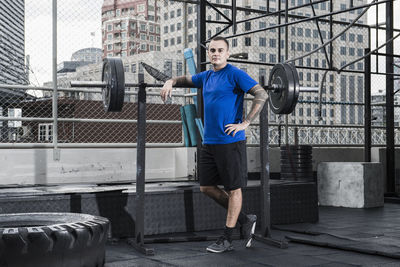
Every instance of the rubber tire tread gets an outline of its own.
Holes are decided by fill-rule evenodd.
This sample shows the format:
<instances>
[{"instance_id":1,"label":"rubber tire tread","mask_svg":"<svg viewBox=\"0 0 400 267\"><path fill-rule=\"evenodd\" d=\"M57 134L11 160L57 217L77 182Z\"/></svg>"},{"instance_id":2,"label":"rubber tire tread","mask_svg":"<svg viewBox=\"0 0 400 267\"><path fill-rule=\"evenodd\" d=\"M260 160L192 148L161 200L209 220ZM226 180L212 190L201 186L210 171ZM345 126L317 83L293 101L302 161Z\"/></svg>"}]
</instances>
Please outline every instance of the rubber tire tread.
<instances>
[{"instance_id":1,"label":"rubber tire tread","mask_svg":"<svg viewBox=\"0 0 400 267\"><path fill-rule=\"evenodd\" d=\"M90 267L97 267L104 266L105 260L105 244L108 236L109 226L109 220L103 217L85 214L71 213L17 213L13 214L4 214L0 215L0 267L40 267L44 266L49 267L77 267L81 266Z\"/></svg>"}]
</instances>

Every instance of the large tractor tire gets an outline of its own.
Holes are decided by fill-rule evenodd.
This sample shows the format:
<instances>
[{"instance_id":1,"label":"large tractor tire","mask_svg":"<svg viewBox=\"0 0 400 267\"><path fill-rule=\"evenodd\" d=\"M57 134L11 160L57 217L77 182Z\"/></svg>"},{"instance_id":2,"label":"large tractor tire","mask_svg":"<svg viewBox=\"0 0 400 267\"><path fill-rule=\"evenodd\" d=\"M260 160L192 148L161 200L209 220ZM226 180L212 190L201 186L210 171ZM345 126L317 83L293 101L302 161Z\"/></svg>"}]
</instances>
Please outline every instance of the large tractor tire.
<instances>
[{"instance_id":1,"label":"large tractor tire","mask_svg":"<svg viewBox=\"0 0 400 267\"><path fill-rule=\"evenodd\" d=\"M14 214L4 214L0 215L0 267L11 267L97 267L104 266L105 258L105 244L108 236L109 222L106 218L84 214L70 213L18 213Z\"/></svg>"}]
</instances>

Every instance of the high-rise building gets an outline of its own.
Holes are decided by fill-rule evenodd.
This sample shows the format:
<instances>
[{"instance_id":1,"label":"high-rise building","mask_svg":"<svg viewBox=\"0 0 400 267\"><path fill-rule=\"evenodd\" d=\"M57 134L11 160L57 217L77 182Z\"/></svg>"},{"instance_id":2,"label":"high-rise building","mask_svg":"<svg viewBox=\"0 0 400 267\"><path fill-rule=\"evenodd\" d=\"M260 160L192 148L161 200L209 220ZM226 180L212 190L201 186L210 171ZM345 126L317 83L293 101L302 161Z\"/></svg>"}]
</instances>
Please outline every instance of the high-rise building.
<instances>
[{"instance_id":1,"label":"high-rise building","mask_svg":"<svg viewBox=\"0 0 400 267\"><path fill-rule=\"evenodd\" d=\"M26 84L28 83L25 64L24 31L24 0L19 0L11 1L8 0L4 1L0 1L0 76L0 83L9 84Z\"/></svg>"},{"instance_id":2,"label":"high-rise building","mask_svg":"<svg viewBox=\"0 0 400 267\"><path fill-rule=\"evenodd\" d=\"M141 53L153 51L160 51L160 31L159 0L104 0L102 8L102 37L103 57L117 56L126 57Z\"/></svg>"}]
</instances>

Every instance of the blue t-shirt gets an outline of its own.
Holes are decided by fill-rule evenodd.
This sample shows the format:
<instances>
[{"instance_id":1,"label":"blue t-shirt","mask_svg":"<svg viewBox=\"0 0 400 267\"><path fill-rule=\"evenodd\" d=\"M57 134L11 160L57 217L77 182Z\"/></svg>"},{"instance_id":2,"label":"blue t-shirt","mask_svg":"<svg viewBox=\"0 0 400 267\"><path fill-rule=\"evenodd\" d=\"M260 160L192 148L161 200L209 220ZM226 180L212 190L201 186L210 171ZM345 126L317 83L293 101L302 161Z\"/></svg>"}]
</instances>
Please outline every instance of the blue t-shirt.
<instances>
[{"instance_id":1,"label":"blue t-shirt","mask_svg":"<svg viewBox=\"0 0 400 267\"><path fill-rule=\"evenodd\" d=\"M246 93L257 84L247 73L228 63L224 68L218 71L208 70L192 76L192 81L196 87L203 88L204 118L204 144L226 144L235 142L245 140L245 131L238 131L235 136L225 134L226 124L237 124L242 122L244 93Z\"/></svg>"}]
</instances>

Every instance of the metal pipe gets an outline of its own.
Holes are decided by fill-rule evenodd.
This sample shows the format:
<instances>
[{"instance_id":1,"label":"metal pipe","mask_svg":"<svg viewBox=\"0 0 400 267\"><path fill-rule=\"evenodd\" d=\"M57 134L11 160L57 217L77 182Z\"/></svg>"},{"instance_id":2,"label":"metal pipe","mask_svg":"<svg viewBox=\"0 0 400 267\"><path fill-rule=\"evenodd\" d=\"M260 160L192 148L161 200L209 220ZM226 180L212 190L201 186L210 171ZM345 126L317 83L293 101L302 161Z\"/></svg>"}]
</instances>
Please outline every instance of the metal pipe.
<instances>
[{"instance_id":1,"label":"metal pipe","mask_svg":"<svg viewBox=\"0 0 400 267\"><path fill-rule=\"evenodd\" d=\"M58 146L60 148L136 148L138 143L59 143ZM18 148L22 149L29 148L53 148L53 143L0 143L0 148L5 149L7 148L12 149ZM180 147L184 147L184 143L146 143L146 148L167 148Z\"/></svg>"},{"instance_id":2,"label":"metal pipe","mask_svg":"<svg viewBox=\"0 0 400 267\"><path fill-rule=\"evenodd\" d=\"M52 139L54 148L53 153L53 160L59 160L59 153L57 145L58 141L58 124L57 120L58 114L58 102L57 79L57 0L53 0L52 3L52 69L53 91L52 108L53 120Z\"/></svg>"},{"instance_id":3,"label":"metal pipe","mask_svg":"<svg viewBox=\"0 0 400 267\"><path fill-rule=\"evenodd\" d=\"M388 193L395 193L395 156L394 141L395 137L394 130L394 93L393 95L394 87L394 81L392 76L386 76L386 143L386 161L387 187L386 189ZM394 22L393 13L393 0L386 3L386 53L393 54L393 26ZM386 57L386 73L394 73L393 62L393 57Z\"/></svg>"},{"instance_id":4,"label":"metal pipe","mask_svg":"<svg viewBox=\"0 0 400 267\"><path fill-rule=\"evenodd\" d=\"M75 122L86 123L90 122L105 123L137 123L137 120L112 119L94 119L72 118L58 118L59 123L60 122ZM0 121L27 121L48 122L52 122L54 118L48 118L26 117L0 117ZM147 125L148 124L181 124L182 122L183 121L163 120L146 120Z\"/></svg>"},{"instance_id":5,"label":"metal pipe","mask_svg":"<svg viewBox=\"0 0 400 267\"><path fill-rule=\"evenodd\" d=\"M371 147L372 143L371 138L371 76L370 72L371 68L371 56L369 56L365 58L365 69L364 67L365 73L364 77L365 79L365 85L364 100L365 106L364 110L365 114L364 125L364 161L367 162L371 162ZM365 48L365 54L368 54L370 50L368 47L366 50Z\"/></svg>"}]
</instances>

